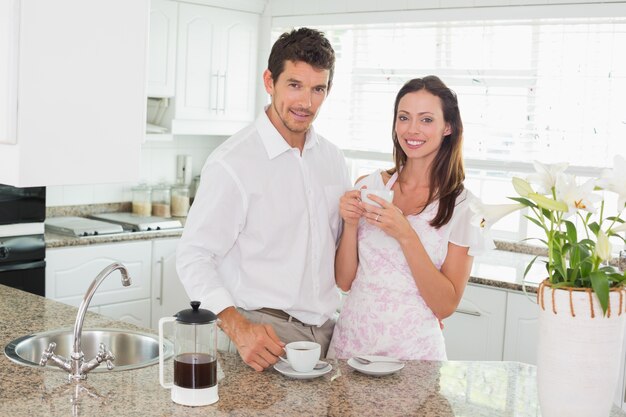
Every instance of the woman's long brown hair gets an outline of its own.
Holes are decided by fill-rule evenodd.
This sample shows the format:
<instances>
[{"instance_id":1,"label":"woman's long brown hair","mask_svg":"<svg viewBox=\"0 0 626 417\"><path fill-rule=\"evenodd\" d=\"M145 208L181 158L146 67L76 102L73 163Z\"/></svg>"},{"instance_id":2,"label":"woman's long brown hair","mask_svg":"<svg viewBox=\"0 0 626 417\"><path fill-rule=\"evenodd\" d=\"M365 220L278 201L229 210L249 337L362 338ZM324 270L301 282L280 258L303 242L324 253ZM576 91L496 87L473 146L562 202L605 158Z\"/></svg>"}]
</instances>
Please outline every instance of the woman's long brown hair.
<instances>
[{"instance_id":1,"label":"woman's long brown hair","mask_svg":"<svg viewBox=\"0 0 626 417\"><path fill-rule=\"evenodd\" d=\"M429 222L431 226L438 228L448 223L453 213L457 198L464 189L463 182L465 178L462 153L463 127L457 100L456 94L445 85L438 77L431 75L421 78L413 79L404 84L398 93L395 100L392 133L394 152L395 168L391 169L388 173L400 172L401 167L407 162L407 156L400 146L395 130L399 103L402 97L409 93L425 90L439 98L442 106L444 121L450 125L451 133L445 136L430 168L429 191L428 199L421 211L434 201L439 200L437 215Z\"/></svg>"}]
</instances>

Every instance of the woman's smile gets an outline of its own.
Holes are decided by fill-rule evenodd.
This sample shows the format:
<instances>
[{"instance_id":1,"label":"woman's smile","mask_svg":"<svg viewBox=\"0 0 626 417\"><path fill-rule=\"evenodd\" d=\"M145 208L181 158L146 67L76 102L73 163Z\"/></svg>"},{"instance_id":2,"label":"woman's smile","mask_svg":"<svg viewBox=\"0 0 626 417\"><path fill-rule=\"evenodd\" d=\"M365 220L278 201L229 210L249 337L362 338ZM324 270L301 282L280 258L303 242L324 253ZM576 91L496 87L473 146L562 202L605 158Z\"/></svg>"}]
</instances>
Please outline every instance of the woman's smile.
<instances>
[{"instance_id":1,"label":"woman's smile","mask_svg":"<svg viewBox=\"0 0 626 417\"><path fill-rule=\"evenodd\" d=\"M405 139L405 141L407 145L410 149L416 149L422 146L425 142L424 140L410 139Z\"/></svg>"}]
</instances>

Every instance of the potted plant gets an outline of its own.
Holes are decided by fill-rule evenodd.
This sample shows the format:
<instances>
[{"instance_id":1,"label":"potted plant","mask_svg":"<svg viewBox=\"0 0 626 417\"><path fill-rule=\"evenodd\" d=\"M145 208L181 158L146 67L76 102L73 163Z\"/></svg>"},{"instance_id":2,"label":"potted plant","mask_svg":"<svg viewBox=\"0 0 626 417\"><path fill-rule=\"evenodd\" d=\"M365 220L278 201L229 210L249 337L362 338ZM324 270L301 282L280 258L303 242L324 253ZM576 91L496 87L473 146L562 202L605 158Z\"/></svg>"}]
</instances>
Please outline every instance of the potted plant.
<instances>
[{"instance_id":1,"label":"potted plant","mask_svg":"<svg viewBox=\"0 0 626 417\"><path fill-rule=\"evenodd\" d=\"M626 208L626 160L621 156L615 156L613 169L604 171L601 177L580 183L576 177L565 173L567 163L551 164L534 163L536 171L525 180L517 177L511 180L518 197L509 197L515 203L498 205L485 205L478 201L471 205L475 214L472 220L486 230L503 217L517 210L526 209L525 217L543 231L544 236L538 239L546 248L546 279L538 288L537 297L539 308L539 340L537 356L537 375L540 406L544 417L561 416L605 417L609 414L618 379L626 312L626 273L608 264L612 251L611 239L625 239L620 233L626 231L626 223L623 218ZM600 193L617 193L618 202L616 212L606 207L604 195ZM538 258L536 256L527 267L526 273Z\"/></svg>"}]
</instances>

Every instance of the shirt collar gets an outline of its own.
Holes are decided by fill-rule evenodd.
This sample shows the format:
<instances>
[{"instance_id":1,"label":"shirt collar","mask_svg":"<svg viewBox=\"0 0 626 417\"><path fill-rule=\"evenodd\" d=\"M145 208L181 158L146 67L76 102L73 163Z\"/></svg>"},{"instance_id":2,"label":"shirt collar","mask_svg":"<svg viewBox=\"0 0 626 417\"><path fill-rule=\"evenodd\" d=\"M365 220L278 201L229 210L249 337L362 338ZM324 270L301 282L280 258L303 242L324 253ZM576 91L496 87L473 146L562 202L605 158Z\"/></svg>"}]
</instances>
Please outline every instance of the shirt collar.
<instances>
[{"instance_id":1,"label":"shirt collar","mask_svg":"<svg viewBox=\"0 0 626 417\"><path fill-rule=\"evenodd\" d=\"M269 158L272 159L281 154L292 149L271 122L265 111L269 105L264 108L257 118L255 124L260 137ZM310 149L320 143L317 136L312 125L307 132L305 138L304 150Z\"/></svg>"}]
</instances>

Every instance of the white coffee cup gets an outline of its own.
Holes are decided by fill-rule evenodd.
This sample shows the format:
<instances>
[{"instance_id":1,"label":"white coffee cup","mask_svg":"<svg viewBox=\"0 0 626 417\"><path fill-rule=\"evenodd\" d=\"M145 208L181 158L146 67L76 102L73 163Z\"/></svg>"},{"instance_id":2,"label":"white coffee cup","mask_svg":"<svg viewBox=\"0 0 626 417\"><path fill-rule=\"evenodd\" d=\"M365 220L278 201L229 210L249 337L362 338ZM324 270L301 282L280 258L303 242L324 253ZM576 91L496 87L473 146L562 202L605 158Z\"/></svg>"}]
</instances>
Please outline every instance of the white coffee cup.
<instances>
[{"instance_id":1,"label":"white coffee cup","mask_svg":"<svg viewBox=\"0 0 626 417\"><path fill-rule=\"evenodd\" d=\"M389 202L392 202L394 193L392 190L384 189L371 189L365 188L361 190L361 201L378 207L382 207L380 204L372 200L368 196L368 194L372 194L377 196Z\"/></svg>"},{"instance_id":2,"label":"white coffee cup","mask_svg":"<svg viewBox=\"0 0 626 417\"><path fill-rule=\"evenodd\" d=\"M321 345L315 342L305 341L290 342L284 347L287 355L287 359L293 370L297 372L309 372L313 370L319 359L321 354Z\"/></svg>"}]
</instances>

